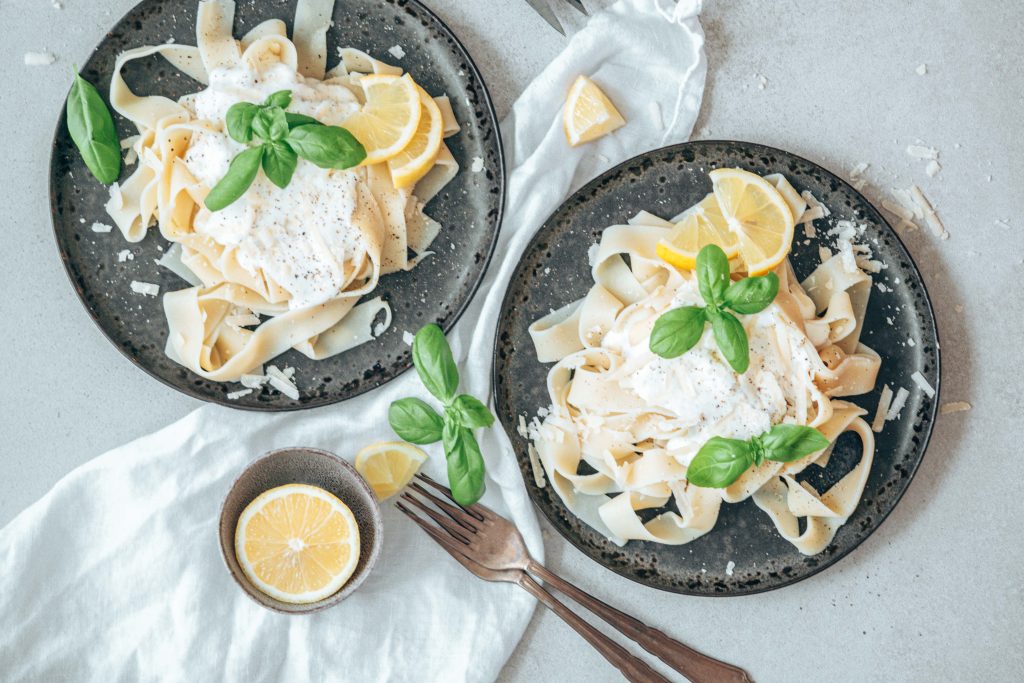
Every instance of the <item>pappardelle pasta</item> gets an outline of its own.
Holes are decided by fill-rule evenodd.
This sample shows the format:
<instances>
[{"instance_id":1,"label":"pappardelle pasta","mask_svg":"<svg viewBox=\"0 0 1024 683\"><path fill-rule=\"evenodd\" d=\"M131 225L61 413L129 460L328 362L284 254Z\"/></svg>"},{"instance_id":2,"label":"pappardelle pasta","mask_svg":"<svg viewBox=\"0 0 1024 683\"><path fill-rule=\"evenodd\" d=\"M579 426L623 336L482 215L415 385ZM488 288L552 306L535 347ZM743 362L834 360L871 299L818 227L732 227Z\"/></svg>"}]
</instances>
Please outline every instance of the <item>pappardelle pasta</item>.
<instances>
[{"instance_id":1,"label":"pappardelle pasta","mask_svg":"<svg viewBox=\"0 0 1024 683\"><path fill-rule=\"evenodd\" d=\"M283 20L266 20L237 41L233 36L234 1L204 0L199 3L196 47L172 43L129 50L118 56L109 92L112 107L135 124L139 134L130 141L138 166L124 183L113 185L107 211L127 241L141 241L152 224L174 245L166 262L193 285L163 295L169 330L166 354L208 381L235 381L250 373L261 374L262 365L291 347L318 361L378 337L391 322L390 307L379 297L359 302L374 290L381 276L412 268L426 255L441 226L424 213L424 206L458 171L458 165L440 138L460 130L446 97L431 98L401 70L350 47L338 50L340 62L328 71L326 38L335 0L299 0L290 39ZM288 122L348 126L369 153L363 164L350 168L324 168L300 155L284 188L259 172L241 198L215 212L203 204L212 187L230 171L231 159L247 148L228 132L225 119L232 104L261 102L281 91L289 91ZM158 54L207 88L174 101L158 95L136 96L121 75L126 63ZM392 87L378 98L385 103L376 103L371 88Z\"/></svg>"},{"instance_id":2,"label":"pappardelle pasta","mask_svg":"<svg viewBox=\"0 0 1024 683\"><path fill-rule=\"evenodd\" d=\"M737 316L749 340L749 368L739 374L729 365L710 328L684 354L668 359L651 351L651 334L657 319L669 310L706 304L696 272L667 263L659 247L683 220L701 210L699 205L668 222L643 211L626 224L607 227L590 258L594 283L587 296L536 321L529 329L540 362L554 362L547 379L550 403L527 430L538 483L549 482L569 510L617 544L635 539L683 545L709 532L715 525L721 505L751 498L772 520L781 535L805 555L823 551L858 504L872 464L875 437L862 416L866 411L840 398L872 391L880 365L879 355L859 341L871 287L862 246L850 244L850 234L842 234L839 254L825 254L819 267L800 283L785 255L772 271L778 279L778 294L761 312ZM759 459L727 486L707 489L687 481L687 469L711 438L749 440L783 423L815 428L830 445L788 462ZM826 466L836 439L847 431L857 433L863 446L858 464L823 494L796 477L811 464ZM800 217L807 205L783 177L779 175L764 178L777 188L793 216ZM745 272L742 258L732 258L733 281ZM641 519L640 511L666 507L674 499L675 508ZM757 253L753 245L738 245Z\"/></svg>"}]
</instances>

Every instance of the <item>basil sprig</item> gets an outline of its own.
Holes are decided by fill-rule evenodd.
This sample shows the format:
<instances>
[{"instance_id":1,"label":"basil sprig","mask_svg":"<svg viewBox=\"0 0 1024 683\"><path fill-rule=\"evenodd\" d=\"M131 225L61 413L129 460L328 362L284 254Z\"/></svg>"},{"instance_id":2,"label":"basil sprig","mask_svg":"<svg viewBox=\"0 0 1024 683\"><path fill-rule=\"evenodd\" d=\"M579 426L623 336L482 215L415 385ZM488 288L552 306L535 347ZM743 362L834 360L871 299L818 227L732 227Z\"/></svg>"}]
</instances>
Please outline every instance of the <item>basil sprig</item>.
<instances>
[{"instance_id":1,"label":"basil sprig","mask_svg":"<svg viewBox=\"0 0 1024 683\"><path fill-rule=\"evenodd\" d=\"M743 374L749 366L749 352L748 339L743 325L733 313L750 314L762 311L774 301L779 289L779 278L773 273L730 282L729 260L719 246L711 244L702 248L697 257L696 270L699 291L706 305L681 307L667 312L658 318L651 333L649 347L652 352L664 358L676 358L694 347L703 335L706 323L710 323L715 340L722 354L735 372Z\"/></svg>"},{"instance_id":2,"label":"basil sprig","mask_svg":"<svg viewBox=\"0 0 1024 683\"><path fill-rule=\"evenodd\" d=\"M399 437L411 443L424 445L442 441L446 457L449 481L454 498L462 505L471 505L480 499L484 491L484 464L473 429L490 427L495 419L486 405L474 397L466 394L458 394L459 374L443 331L435 324L423 326L415 336L412 349L413 362L421 381L428 391L444 405L443 414L439 414L426 401L413 397L399 399L390 405L388 415L389 424Z\"/></svg>"},{"instance_id":3,"label":"basil sprig","mask_svg":"<svg viewBox=\"0 0 1024 683\"><path fill-rule=\"evenodd\" d=\"M80 152L87 167L92 175L103 184L111 184L119 178L121 164L121 150L112 115L95 87L76 73L66 106L67 127L72 140Z\"/></svg>"},{"instance_id":4,"label":"basil sprig","mask_svg":"<svg viewBox=\"0 0 1024 683\"><path fill-rule=\"evenodd\" d=\"M226 129L230 137L240 143L255 145L237 155L232 161L226 174L211 190L204 203L212 211L221 210L240 198L251 185L261 167L269 180L282 189L290 183L300 157L322 168L343 169L358 165L366 158L365 148L349 131L337 126L327 126L308 116L284 111L291 104L292 94L288 89L272 93L261 105L243 102L231 106L225 116Z\"/></svg>"},{"instance_id":5,"label":"basil sprig","mask_svg":"<svg viewBox=\"0 0 1024 683\"><path fill-rule=\"evenodd\" d=\"M751 465L759 465L766 460L781 462L789 462L826 448L830 442L823 434L814 428L798 425L780 424L763 434L746 441L714 436L703 445L687 468L686 478L693 485L708 488L724 488L736 481Z\"/></svg>"}]
</instances>

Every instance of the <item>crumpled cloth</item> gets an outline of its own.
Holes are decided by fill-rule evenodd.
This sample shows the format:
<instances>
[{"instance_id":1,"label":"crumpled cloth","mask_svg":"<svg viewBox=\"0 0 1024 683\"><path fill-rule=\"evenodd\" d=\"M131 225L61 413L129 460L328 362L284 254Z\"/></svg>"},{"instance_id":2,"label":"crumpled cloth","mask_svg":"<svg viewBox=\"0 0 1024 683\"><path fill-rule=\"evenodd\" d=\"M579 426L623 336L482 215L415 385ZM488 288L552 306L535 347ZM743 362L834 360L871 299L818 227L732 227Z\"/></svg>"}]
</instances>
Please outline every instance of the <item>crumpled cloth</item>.
<instances>
[{"instance_id":1,"label":"crumpled cloth","mask_svg":"<svg viewBox=\"0 0 1024 683\"><path fill-rule=\"evenodd\" d=\"M220 506L233 481L249 462L271 449L288 446L317 446L351 458L363 444L394 437L385 419L389 402L407 395L427 396L412 371L379 389L339 405L295 413L265 415L208 405L159 431L108 452L74 470L0 531L0 681L307 681L493 681L519 641L533 612L535 600L513 585L479 582L389 504L384 504L384 548L377 566L363 585L342 604L309 616L284 616L261 608L241 592L222 564L217 533ZM594 17L525 91L502 126L509 164L508 207L495 256L475 301L449 336L467 393L489 398L492 342L502 296L513 268L531 236L567 195L603 169L645 150L687 139L699 111L706 69L698 0L622 0ZM542 558L541 534L508 440L498 425L479 435L489 474L486 503L517 523L535 557ZM571 150L563 136L561 110L568 87L578 74L590 75L603 87L629 122L624 128L596 142ZM441 445L434 445L424 471L443 480L445 471Z\"/></svg>"}]
</instances>

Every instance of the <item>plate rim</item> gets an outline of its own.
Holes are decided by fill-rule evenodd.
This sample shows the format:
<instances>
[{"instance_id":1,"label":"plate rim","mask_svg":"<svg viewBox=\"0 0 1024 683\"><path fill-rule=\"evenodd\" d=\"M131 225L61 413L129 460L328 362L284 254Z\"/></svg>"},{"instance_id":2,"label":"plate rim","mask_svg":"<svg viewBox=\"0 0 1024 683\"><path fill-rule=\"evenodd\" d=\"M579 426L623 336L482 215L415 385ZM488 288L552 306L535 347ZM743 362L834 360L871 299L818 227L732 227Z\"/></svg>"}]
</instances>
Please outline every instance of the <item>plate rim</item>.
<instances>
[{"instance_id":1,"label":"plate rim","mask_svg":"<svg viewBox=\"0 0 1024 683\"><path fill-rule=\"evenodd\" d=\"M830 178L849 189L858 198L873 209L907 258L910 268L920 281L930 330L935 336L935 391L923 430L920 455L909 469L906 484L896 495L891 505L865 535L859 538L841 555L822 562L805 573L777 584L738 591L702 592L689 589L684 586L666 586L649 584L622 567L608 566L585 549L580 541L563 531L554 513L542 506L534 492L535 488L521 465L521 455L513 445L512 450L530 500L559 535L587 558L603 568L644 587L668 593L697 597L730 598L750 596L787 588L819 574L836 565L852 554L883 525L902 500L909 489L927 453L937 418L941 393L941 342L934 307L924 278L912 255L897 232L872 202L846 180L820 164L801 155L765 144L736 139L716 139L690 140L654 148L632 156L600 173L573 192L556 207L536 229L519 257L513 275L540 233L568 203L629 166L662 152L680 152L688 148L709 145L733 144L782 154L813 166ZM496 407L498 403L499 346L503 315L509 306L513 282L511 277L503 295L493 341L491 371L491 397ZM512 444L515 426L505 424L500 411L496 410L498 421Z\"/></svg>"},{"instance_id":2,"label":"plate rim","mask_svg":"<svg viewBox=\"0 0 1024 683\"><path fill-rule=\"evenodd\" d=\"M62 245L58 230L57 202L54 182L58 151L58 142L62 129L66 128L68 94L63 101L51 139L47 184L47 191L50 209L51 234L66 276L80 303L90 319L106 340L123 356L152 379L182 394L205 404L220 405L237 410L258 413L293 412L325 407L348 401L380 387L402 376L413 367L411 358L402 368L383 381L370 384L361 383L358 389L348 395L313 405L305 405L300 402L293 404L248 405L195 392L190 385L180 386L157 374L114 340L104 327L86 299L85 293L75 280L67 252ZM506 166L507 162L499 120L490 91L477 65L466 46L455 34L444 20L419 0L401 0L401 5L412 5L427 15L445 35L451 39L465 58L471 75L480 83L484 104L493 127L499 166L496 172L496 179L500 188L497 206L497 218L478 276L469 289L467 295L442 329L446 336L451 331L474 300L491 264L504 221L508 189ZM113 23L112 28L120 25L147 0L139 0ZM88 62L111 34L109 28L100 40L93 46L83 64Z\"/></svg>"}]
</instances>

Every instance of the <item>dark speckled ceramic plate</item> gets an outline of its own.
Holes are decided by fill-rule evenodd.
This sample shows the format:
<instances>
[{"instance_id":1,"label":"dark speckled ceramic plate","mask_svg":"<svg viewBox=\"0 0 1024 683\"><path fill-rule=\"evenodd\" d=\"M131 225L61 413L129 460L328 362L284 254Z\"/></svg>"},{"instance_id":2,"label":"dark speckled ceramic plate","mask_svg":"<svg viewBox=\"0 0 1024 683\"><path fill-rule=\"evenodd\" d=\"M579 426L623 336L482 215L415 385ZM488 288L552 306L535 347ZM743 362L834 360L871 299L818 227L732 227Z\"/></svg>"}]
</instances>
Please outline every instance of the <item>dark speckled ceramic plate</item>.
<instances>
[{"instance_id":1,"label":"dark speckled ceramic plate","mask_svg":"<svg viewBox=\"0 0 1024 683\"><path fill-rule=\"evenodd\" d=\"M910 378L916 369L937 389L939 382L939 348L934 317L921 277L899 238L871 204L848 184L816 164L777 149L743 142L703 141L682 144L643 154L615 167L580 189L547 220L524 252L505 297L497 333L494 362L494 388L497 413L516 450L529 493L550 522L580 550L610 570L654 588L694 595L744 595L782 587L818 573L850 552L879 526L906 490L922 458L931 433L939 396L928 399ZM762 175L782 171L799 191L809 190L832 210L834 219L849 219L865 225L867 242L887 268L873 278L885 288L873 289L862 339L883 357L877 391L850 399L874 414L882 385L905 387L912 393L900 419L889 423L877 438L876 457L859 507L826 550L813 557L804 556L779 536L769 518L750 501L723 505L717 525L710 533L685 546L667 546L633 540L621 549L570 514L550 486L540 489L534 484L524 438L517 433L518 415L528 419L549 402L544 384L549 366L538 362L527 329L535 319L585 295L593 283L586 254L606 226L623 223L642 208L668 219L701 199L712 188L707 172L717 167L740 167ZM828 469L810 468L809 481L821 491L854 467L861 448L855 434L840 437ZM817 238L806 241L799 226L792 261L799 277L804 278L819 263L818 244L831 245L824 221L818 220Z\"/></svg>"},{"instance_id":2,"label":"dark speckled ceramic plate","mask_svg":"<svg viewBox=\"0 0 1024 683\"><path fill-rule=\"evenodd\" d=\"M436 252L412 271L385 276L375 291L389 301L394 313L394 324L378 339L330 359L314 362L292 350L278 358L277 364L294 366L301 397L297 402L269 389L229 402L224 395L240 386L206 381L167 359L163 351L168 332L160 299L131 293L131 280L159 283L162 291L179 289L188 285L153 262L168 245L154 229L138 244L127 244L117 231L98 235L89 228L94 221L110 222L103 209L108 192L89 175L67 134L63 112L58 123L51 160L51 206L57 244L73 286L103 333L135 364L164 383L197 398L247 409L288 410L321 406L350 398L388 382L411 366L411 355L402 335L432 321L449 330L470 301L487 266L500 225L505 192L503 157L496 117L484 83L465 48L435 15L415 0L337 0L327 43L333 56L337 46L353 46L406 69L432 94L448 94L463 131L446 141L463 170L426 208L444 227L433 246ZM125 49L168 41L195 45L196 0L144 0L126 15L101 42L82 69L83 75L106 93L116 55ZM202 88L157 56L127 65L124 78L136 92L177 97ZM239 36L266 19L281 18L291 26L296 0L240 0L237 5L234 35ZM116 121L122 138L135 132L126 120ZM484 160L484 171L474 173L470 170L474 156ZM397 61L387 51L398 44L406 55ZM134 259L120 264L117 253L127 248Z\"/></svg>"}]
</instances>

